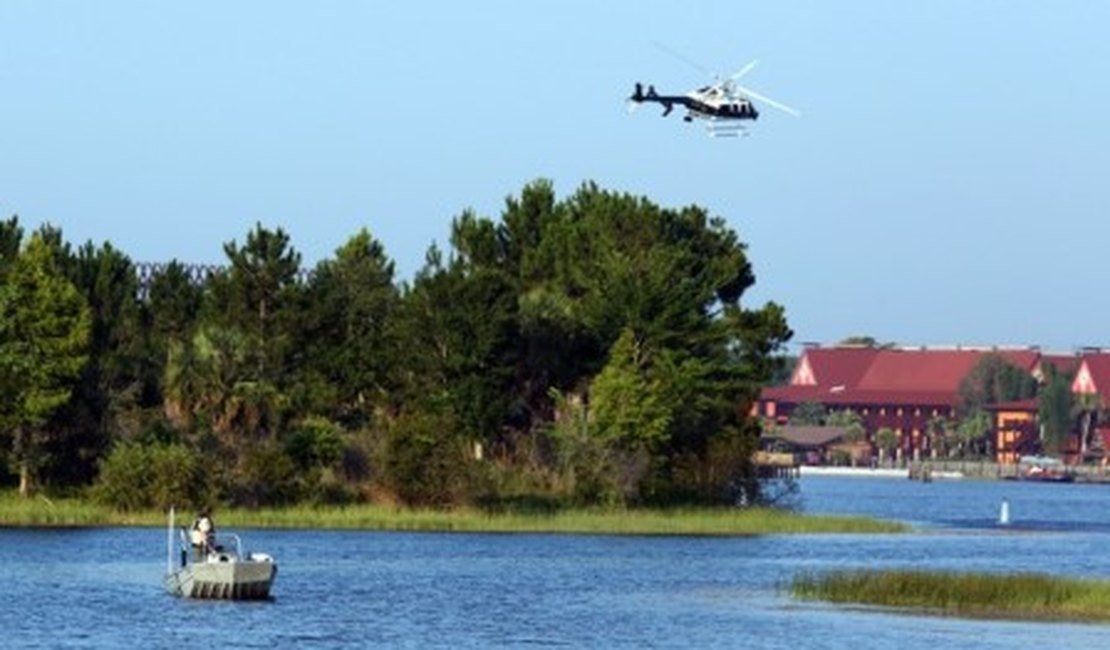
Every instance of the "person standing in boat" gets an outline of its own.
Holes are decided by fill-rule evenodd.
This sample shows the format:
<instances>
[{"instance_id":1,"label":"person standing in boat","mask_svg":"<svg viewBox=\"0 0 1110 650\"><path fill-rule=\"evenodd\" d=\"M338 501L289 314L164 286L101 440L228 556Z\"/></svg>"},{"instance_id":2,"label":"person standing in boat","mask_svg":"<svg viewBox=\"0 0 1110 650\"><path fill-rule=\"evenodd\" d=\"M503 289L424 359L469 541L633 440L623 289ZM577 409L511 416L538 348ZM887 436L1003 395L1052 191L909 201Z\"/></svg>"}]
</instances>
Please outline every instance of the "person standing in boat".
<instances>
[{"instance_id":1,"label":"person standing in boat","mask_svg":"<svg viewBox=\"0 0 1110 650\"><path fill-rule=\"evenodd\" d=\"M215 537L215 528L208 509L204 508L198 514L191 531L191 540L196 559L201 560L205 558L210 551L214 549Z\"/></svg>"}]
</instances>

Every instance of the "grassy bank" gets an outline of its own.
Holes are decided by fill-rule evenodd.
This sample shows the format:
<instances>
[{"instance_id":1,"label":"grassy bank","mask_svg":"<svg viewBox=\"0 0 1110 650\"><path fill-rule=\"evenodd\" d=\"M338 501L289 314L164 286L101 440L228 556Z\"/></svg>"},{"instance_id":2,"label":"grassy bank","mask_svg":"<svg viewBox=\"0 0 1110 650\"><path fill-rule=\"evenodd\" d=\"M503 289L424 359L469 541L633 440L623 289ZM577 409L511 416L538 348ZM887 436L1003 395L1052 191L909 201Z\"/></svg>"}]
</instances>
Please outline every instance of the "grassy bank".
<instances>
[{"instance_id":1,"label":"grassy bank","mask_svg":"<svg viewBox=\"0 0 1110 650\"><path fill-rule=\"evenodd\" d=\"M794 596L803 599L911 609L933 614L970 617L1055 621L1110 622L1110 582L1057 577L1040 574L993 574L913 571L878 571L865 570L799 575L794 579L791 590Z\"/></svg>"},{"instance_id":2,"label":"grassy bank","mask_svg":"<svg viewBox=\"0 0 1110 650\"><path fill-rule=\"evenodd\" d=\"M213 514L221 528L292 528L460 532L508 532L673 535L737 535L835 533L891 533L907 530L900 524L861 518L808 516L768 509L587 510L582 509L540 514L512 513L492 513L468 509L447 511L403 509L369 505L339 507L296 506L255 510L239 509L219 509ZM0 526L160 526L165 524L165 513L158 511L120 513L82 499L48 499L40 497L25 500L8 492L0 497ZM178 516L186 522L193 513L185 512Z\"/></svg>"}]
</instances>

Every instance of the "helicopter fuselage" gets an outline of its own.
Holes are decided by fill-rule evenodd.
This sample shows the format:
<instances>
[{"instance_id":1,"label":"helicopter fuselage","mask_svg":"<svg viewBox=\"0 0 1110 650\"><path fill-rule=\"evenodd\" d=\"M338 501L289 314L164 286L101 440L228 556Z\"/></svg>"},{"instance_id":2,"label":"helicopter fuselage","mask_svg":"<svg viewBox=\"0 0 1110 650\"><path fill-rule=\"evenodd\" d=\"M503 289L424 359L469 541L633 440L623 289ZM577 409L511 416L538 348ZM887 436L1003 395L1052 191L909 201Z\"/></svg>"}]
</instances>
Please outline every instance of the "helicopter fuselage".
<instances>
[{"instance_id":1,"label":"helicopter fuselage","mask_svg":"<svg viewBox=\"0 0 1110 650\"><path fill-rule=\"evenodd\" d=\"M717 86L710 86L693 91L685 95L659 95L652 85L644 92L642 84L636 83L633 95L628 100L637 103L658 103L664 107L663 117L669 115L676 105L686 108L688 113L684 116L684 121L691 121L696 118L701 119L726 120L758 120L759 113L747 97L730 95Z\"/></svg>"}]
</instances>

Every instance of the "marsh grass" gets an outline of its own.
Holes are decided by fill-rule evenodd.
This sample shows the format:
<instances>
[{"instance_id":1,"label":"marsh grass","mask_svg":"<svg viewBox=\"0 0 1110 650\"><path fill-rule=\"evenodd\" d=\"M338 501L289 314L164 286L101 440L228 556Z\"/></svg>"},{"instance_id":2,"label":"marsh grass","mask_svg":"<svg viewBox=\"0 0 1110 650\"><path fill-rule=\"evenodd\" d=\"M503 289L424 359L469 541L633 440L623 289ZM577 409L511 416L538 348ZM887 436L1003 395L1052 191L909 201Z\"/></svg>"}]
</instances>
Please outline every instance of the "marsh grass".
<instances>
[{"instance_id":1,"label":"marsh grass","mask_svg":"<svg viewBox=\"0 0 1110 650\"><path fill-rule=\"evenodd\" d=\"M1025 619L1095 622L1110 622L1110 582L1058 577L1034 573L996 574L893 570L887 571L862 570L797 575L791 586L792 595L800 599L912 609L934 614L983 618Z\"/></svg>"},{"instance_id":2,"label":"marsh grass","mask_svg":"<svg viewBox=\"0 0 1110 650\"><path fill-rule=\"evenodd\" d=\"M770 509L700 509L560 510L544 512L504 511L495 513L474 509L444 510L407 509L369 505L315 507L301 505L282 508L248 509L235 508L219 509L213 514L221 528L262 528L329 529L458 532L556 533L652 535L708 535L733 536L775 534L860 533L893 533L907 530L902 524L855 517L808 516ZM55 527L78 526L165 526L166 513L159 511L117 512L80 498L48 499L41 497L22 499L13 493L0 494L0 526ZM179 511L179 521L186 522L193 513Z\"/></svg>"},{"instance_id":3,"label":"marsh grass","mask_svg":"<svg viewBox=\"0 0 1110 650\"><path fill-rule=\"evenodd\" d=\"M765 509L588 510L580 509L542 513L510 512L493 513L477 510L414 510L367 506L342 508L316 508L298 507L274 510L244 511L233 510L221 515L221 519L237 526L281 528L325 528L381 530L611 534L648 535L744 535L800 533L890 533L906 530L900 524L860 518L811 517Z\"/></svg>"},{"instance_id":4,"label":"marsh grass","mask_svg":"<svg viewBox=\"0 0 1110 650\"><path fill-rule=\"evenodd\" d=\"M0 493L0 526L49 527L74 527L103 525L117 522L113 519L128 519L122 515L116 515L106 508L86 500L70 498L50 498L40 495L24 499L14 492ZM129 523L124 520L117 523Z\"/></svg>"}]
</instances>

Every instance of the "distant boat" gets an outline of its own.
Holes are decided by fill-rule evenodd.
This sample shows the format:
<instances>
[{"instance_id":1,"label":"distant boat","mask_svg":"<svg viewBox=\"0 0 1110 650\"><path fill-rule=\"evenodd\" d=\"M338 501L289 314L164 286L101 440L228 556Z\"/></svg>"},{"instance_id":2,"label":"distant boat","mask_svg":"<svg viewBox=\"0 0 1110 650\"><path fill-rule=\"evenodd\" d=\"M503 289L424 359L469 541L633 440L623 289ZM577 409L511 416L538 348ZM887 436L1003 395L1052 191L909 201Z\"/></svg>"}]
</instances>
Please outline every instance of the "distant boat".
<instances>
[{"instance_id":1,"label":"distant boat","mask_svg":"<svg viewBox=\"0 0 1110 650\"><path fill-rule=\"evenodd\" d=\"M174 511L170 509L167 545L167 572L164 578L164 585L169 593L179 597L201 599L250 600L269 599L271 587L277 572L277 564L271 556L263 553L243 553L241 540L237 534L219 535L212 549L201 558L193 558L188 534L184 528L178 530L177 565L174 556L175 538Z\"/></svg>"},{"instance_id":2,"label":"distant boat","mask_svg":"<svg viewBox=\"0 0 1110 650\"><path fill-rule=\"evenodd\" d=\"M1042 456L1022 456L1019 461L1016 480L1042 482L1069 483L1074 481L1074 475L1061 460L1052 457Z\"/></svg>"}]
</instances>

